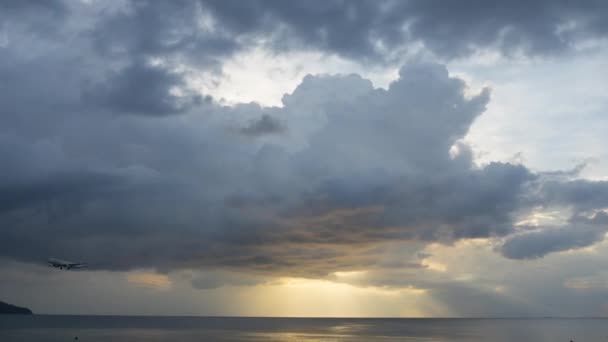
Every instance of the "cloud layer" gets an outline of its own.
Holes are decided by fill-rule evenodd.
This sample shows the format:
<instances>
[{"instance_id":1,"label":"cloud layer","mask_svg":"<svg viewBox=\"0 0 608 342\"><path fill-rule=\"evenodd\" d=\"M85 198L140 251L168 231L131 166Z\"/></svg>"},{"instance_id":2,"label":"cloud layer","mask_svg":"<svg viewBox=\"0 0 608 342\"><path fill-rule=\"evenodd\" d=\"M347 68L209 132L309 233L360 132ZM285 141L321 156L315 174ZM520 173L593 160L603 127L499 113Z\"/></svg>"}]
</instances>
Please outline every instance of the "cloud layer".
<instances>
[{"instance_id":1,"label":"cloud layer","mask_svg":"<svg viewBox=\"0 0 608 342\"><path fill-rule=\"evenodd\" d=\"M605 38L606 28L601 19L607 8L602 2L570 3L539 2L503 5L471 2L438 5L434 2L310 2L295 4L281 1L247 2L162 2L132 1L111 5L53 2L25 4L9 2L2 4L11 15L0 14L3 38L0 48L0 104L0 235L0 256L34 263L51 256L88 261L94 269L122 270L145 267L167 270L186 268L213 268L311 277L360 268L421 267L419 257L411 256L397 264L381 261L388 242L445 243L474 238L488 238L503 241L495 250L512 259L531 259L555 252L589 246L604 238L608 192L606 182L575 179L576 175L538 173L516 163L474 164L472 149L463 140L476 118L483 113L490 100L490 89L482 89L472 96L464 80L451 76L441 63L407 63L387 89L376 88L360 75L308 75L294 91L284 96L282 107L264 107L255 103L226 106L197 90L189 81L192 76L220 71L223 60L257 45L279 52L311 49L367 63L382 64L396 61L395 53L418 44L445 61L489 48L508 56L522 52L534 56L567 52L583 41ZM552 206L572 211L569 221L557 226L518 226L522 217ZM199 287L216 286L201 280Z\"/></svg>"},{"instance_id":2,"label":"cloud layer","mask_svg":"<svg viewBox=\"0 0 608 342\"><path fill-rule=\"evenodd\" d=\"M52 254L87 260L96 268L115 269L154 267L165 271L175 268L223 268L306 276L323 276L339 270L375 266L386 242L398 240L448 243L460 239L508 236L513 233L515 216L533 202L557 202L589 211L604 204L591 194L568 196L591 182L546 181L523 166L496 162L482 167L473 164L470 148L461 141L476 117L482 113L490 97L488 88L473 97L465 97L465 82L449 76L445 67L435 64L410 64L401 69L400 76L387 90L377 89L360 76L308 76L293 93L285 96L282 108L266 108L255 105L220 106L212 103L196 105L179 116L151 119L145 116L122 116L112 104L81 102L77 111L52 113L65 124L47 128L41 136L3 132L3 164L12 166L2 171L2 256L34 262ZM519 258L588 245L602 237L598 233L580 243L558 243L535 232L510 238L501 251L508 257ZM279 135L266 135L268 123L280 119L289 128ZM233 122L248 124L240 133L230 129Z\"/></svg>"}]
</instances>

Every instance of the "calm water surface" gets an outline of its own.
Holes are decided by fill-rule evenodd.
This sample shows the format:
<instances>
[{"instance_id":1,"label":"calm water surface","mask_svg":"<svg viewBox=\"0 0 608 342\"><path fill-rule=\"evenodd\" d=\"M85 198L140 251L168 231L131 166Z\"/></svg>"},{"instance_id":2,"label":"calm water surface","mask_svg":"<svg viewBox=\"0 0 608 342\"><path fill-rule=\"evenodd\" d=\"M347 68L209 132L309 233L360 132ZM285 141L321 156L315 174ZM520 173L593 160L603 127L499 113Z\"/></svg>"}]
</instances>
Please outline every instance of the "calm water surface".
<instances>
[{"instance_id":1,"label":"calm water surface","mask_svg":"<svg viewBox=\"0 0 608 342\"><path fill-rule=\"evenodd\" d=\"M572 339L576 342L599 341L608 342L608 319L356 319L262 318L176 317L125 317L103 316L18 316L0 315L0 342L44 342L75 341L76 336L80 342L102 342L177 341L182 342L205 341L301 341L305 342L320 341L347 341L351 342L388 341L404 341L471 342L484 341L491 342L516 341L521 342L544 341L568 341Z\"/></svg>"}]
</instances>

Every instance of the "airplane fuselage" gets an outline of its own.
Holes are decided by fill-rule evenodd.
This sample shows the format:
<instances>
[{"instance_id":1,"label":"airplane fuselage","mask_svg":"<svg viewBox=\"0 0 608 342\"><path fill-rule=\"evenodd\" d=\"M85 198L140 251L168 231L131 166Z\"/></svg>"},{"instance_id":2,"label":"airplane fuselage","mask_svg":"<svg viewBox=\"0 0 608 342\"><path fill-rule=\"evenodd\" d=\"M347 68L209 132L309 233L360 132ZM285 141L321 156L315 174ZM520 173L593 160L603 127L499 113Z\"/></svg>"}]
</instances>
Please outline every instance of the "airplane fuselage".
<instances>
[{"instance_id":1,"label":"airplane fuselage","mask_svg":"<svg viewBox=\"0 0 608 342\"><path fill-rule=\"evenodd\" d=\"M80 268L85 266L84 264L80 263L76 263L58 259L53 258L49 258L47 262L47 264L51 267L58 268L62 270L64 269L69 270L76 268Z\"/></svg>"}]
</instances>

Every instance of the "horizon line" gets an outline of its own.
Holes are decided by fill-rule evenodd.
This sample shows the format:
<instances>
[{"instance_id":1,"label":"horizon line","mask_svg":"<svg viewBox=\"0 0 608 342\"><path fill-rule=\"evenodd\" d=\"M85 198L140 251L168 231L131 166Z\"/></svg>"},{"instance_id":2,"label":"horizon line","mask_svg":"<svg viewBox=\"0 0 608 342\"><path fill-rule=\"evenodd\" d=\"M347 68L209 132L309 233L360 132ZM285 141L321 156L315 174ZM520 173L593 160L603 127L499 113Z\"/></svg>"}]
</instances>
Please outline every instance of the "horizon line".
<instances>
[{"instance_id":1,"label":"horizon line","mask_svg":"<svg viewBox=\"0 0 608 342\"><path fill-rule=\"evenodd\" d=\"M265 316L243 315L164 315L142 314L64 314L42 313L34 313L28 316L78 316L101 317L139 317L143 318L148 317L171 318L247 318L256 319L260 318L267 319L412 319L426 320L437 319L456 319L471 320L475 319L479 320L486 319L540 319L608 319L608 316L489 316L485 317L477 316L449 316L427 317L414 316L410 317L396 316Z\"/></svg>"}]
</instances>

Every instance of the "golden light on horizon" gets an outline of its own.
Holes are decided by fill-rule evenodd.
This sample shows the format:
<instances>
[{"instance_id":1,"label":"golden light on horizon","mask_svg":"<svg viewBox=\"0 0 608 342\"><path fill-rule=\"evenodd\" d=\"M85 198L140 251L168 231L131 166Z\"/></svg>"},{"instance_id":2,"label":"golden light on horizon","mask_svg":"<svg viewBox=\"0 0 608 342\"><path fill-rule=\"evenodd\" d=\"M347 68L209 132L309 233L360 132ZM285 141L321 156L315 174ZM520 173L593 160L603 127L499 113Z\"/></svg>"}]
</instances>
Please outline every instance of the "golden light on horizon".
<instances>
[{"instance_id":1,"label":"golden light on horizon","mask_svg":"<svg viewBox=\"0 0 608 342\"><path fill-rule=\"evenodd\" d=\"M248 314L254 315L258 312L264 312L269 316L304 317L384 317L390 316L400 317L421 317L425 315L419 304L428 297L426 290L411 287L401 288L361 287L329 280L283 277L274 282L249 288L244 288L241 293L242 299L251 302Z\"/></svg>"}]
</instances>

